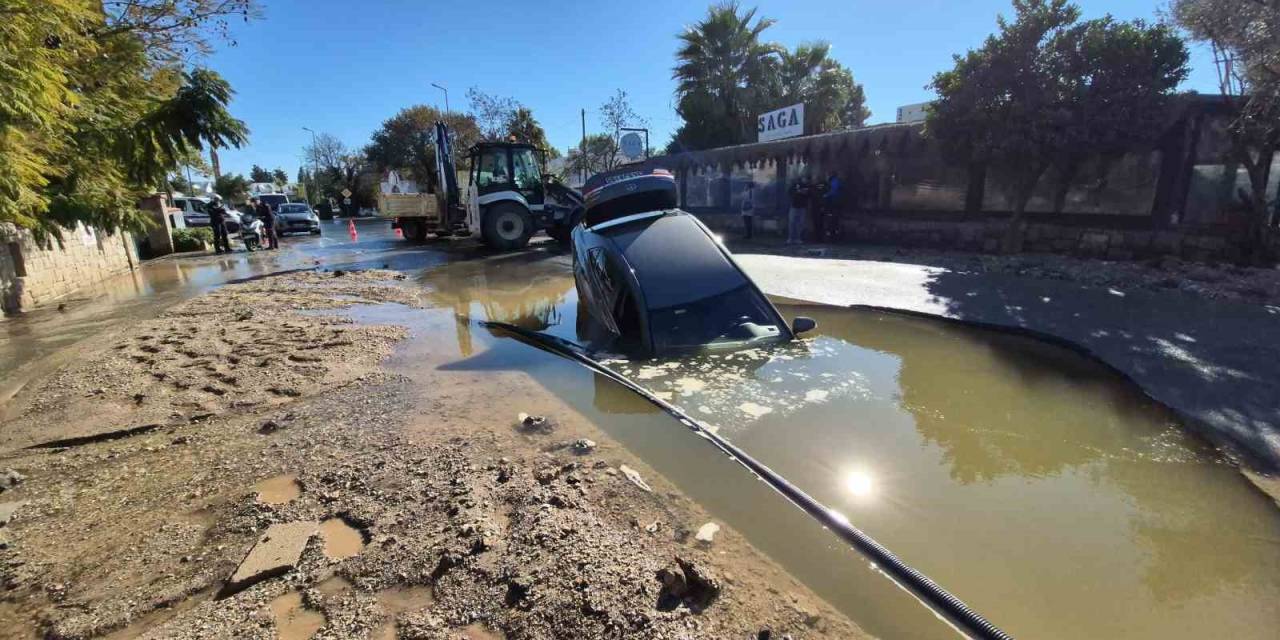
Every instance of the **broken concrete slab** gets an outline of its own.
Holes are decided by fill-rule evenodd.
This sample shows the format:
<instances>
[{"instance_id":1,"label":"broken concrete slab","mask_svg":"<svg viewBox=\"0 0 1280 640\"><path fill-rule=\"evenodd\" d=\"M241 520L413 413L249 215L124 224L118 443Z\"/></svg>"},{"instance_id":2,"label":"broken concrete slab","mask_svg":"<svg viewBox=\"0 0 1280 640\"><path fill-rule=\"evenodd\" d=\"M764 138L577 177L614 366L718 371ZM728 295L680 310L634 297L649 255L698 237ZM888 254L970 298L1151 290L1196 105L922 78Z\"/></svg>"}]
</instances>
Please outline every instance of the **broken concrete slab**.
<instances>
[{"instance_id":1,"label":"broken concrete slab","mask_svg":"<svg viewBox=\"0 0 1280 640\"><path fill-rule=\"evenodd\" d=\"M219 594L219 597L227 597L265 580L287 573L295 568L310 538L319 531L319 523L312 521L272 524L251 549Z\"/></svg>"},{"instance_id":2,"label":"broken concrete slab","mask_svg":"<svg viewBox=\"0 0 1280 640\"><path fill-rule=\"evenodd\" d=\"M645 482L639 472L625 465L621 465L620 470L628 480L638 487L647 492L652 492L652 488Z\"/></svg>"},{"instance_id":3,"label":"broken concrete slab","mask_svg":"<svg viewBox=\"0 0 1280 640\"><path fill-rule=\"evenodd\" d=\"M25 500L12 502L0 503L0 527L6 526L14 517L19 508L26 504Z\"/></svg>"}]
</instances>

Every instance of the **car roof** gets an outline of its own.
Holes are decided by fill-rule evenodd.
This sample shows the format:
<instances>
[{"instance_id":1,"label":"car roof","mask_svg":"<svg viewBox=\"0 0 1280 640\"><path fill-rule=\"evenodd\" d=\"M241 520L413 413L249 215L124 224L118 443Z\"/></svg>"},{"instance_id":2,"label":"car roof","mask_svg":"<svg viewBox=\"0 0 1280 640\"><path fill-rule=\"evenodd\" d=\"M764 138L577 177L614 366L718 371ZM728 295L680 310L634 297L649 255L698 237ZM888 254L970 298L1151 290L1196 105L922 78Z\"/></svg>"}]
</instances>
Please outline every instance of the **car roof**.
<instances>
[{"instance_id":1,"label":"car roof","mask_svg":"<svg viewBox=\"0 0 1280 640\"><path fill-rule=\"evenodd\" d=\"M685 304L727 292L750 282L694 217L676 209L660 216L610 228L601 233L612 240L622 257L634 271L649 311ZM689 274L698 274L692 279Z\"/></svg>"}]
</instances>

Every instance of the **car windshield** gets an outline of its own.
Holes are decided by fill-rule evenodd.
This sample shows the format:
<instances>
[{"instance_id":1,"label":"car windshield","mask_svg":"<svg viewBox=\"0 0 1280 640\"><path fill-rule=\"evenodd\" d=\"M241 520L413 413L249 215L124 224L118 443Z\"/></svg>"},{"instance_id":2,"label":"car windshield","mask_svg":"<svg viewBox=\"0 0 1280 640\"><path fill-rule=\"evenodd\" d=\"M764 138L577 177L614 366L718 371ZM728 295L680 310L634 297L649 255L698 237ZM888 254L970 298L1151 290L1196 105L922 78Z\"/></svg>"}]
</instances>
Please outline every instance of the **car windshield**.
<instances>
[{"instance_id":1,"label":"car windshield","mask_svg":"<svg viewBox=\"0 0 1280 640\"><path fill-rule=\"evenodd\" d=\"M308 213L308 206L301 204L283 204L279 206L279 213Z\"/></svg>"},{"instance_id":2,"label":"car windshield","mask_svg":"<svg viewBox=\"0 0 1280 640\"><path fill-rule=\"evenodd\" d=\"M736 342L748 342L757 339L779 335L756 329L768 327L777 328L776 319L765 299L749 283L726 292L684 304L650 311L650 327L655 349L659 352L672 349L681 349Z\"/></svg>"}]
</instances>

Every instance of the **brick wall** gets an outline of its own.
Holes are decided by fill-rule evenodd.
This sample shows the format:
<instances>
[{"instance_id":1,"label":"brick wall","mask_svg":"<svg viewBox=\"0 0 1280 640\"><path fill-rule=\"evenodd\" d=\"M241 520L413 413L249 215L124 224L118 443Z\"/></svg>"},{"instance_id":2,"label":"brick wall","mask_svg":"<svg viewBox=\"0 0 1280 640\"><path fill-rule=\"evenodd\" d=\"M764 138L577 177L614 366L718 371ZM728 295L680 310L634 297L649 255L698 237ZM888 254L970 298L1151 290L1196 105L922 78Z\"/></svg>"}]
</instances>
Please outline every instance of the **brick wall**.
<instances>
[{"instance_id":1,"label":"brick wall","mask_svg":"<svg viewBox=\"0 0 1280 640\"><path fill-rule=\"evenodd\" d=\"M81 225L64 233L62 245L55 243L47 249L38 246L29 232L7 224L0 226L0 305L6 313L16 311L55 301L83 287L132 268L137 262L133 238L127 233L109 234Z\"/></svg>"}]
</instances>

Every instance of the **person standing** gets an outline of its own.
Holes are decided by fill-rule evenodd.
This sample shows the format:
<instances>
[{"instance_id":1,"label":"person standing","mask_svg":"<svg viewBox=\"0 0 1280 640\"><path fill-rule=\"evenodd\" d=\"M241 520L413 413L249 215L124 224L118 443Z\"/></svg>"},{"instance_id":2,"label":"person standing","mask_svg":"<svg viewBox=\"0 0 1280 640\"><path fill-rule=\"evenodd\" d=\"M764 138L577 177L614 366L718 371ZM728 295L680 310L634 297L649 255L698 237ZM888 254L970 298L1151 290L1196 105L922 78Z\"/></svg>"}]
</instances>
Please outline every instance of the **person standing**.
<instances>
[{"instance_id":1,"label":"person standing","mask_svg":"<svg viewBox=\"0 0 1280 640\"><path fill-rule=\"evenodd\" d=\"M808 225L806 237L811 242L818 243L824 240L823 214L827 185L820 178L809 183L809 195L807 215Z\"/></svg>"},{"instance_id":2,"label":"person standing","mask_svg":"<svg viewBox=\"0 0 1280 640\"><path fill-rule=\"evenodd\" d=\"M823 196L823 209L825 237L821 238L825 242L839 237L841 230L839 219L839 204L841 195L842 184L836 172L832 171L828 176L826 192Z\"/></svg>"},{"instance_id":3,"label":"person standing","mask_svg":"<svg viewBox=\"0 0 1280 640\"><path fill-rule=\"evenodd\" d=\"M787 244L802 244L806 220L806 211L810 195L810 190L806 178L802 176L793 183L790 189L790 209L788 217L788 227Z\"/></svg>"},{"instance_id":4,"label":"person standing","mask_svg":"<svg viewBox=\"0 0 1280 640\"><path fill-rule=\"evenodd\" d=\"M215 194L208 208L210 223L213 233L215 254L231 253L226 224L229 215L220 195Z\"/></svg>"},{"instance_id":5,"label":"person standing","mask_svg":"<svg viewBox=\"0 0 1280 640\"><path fill-rule=\"evenodd\" d=\"M741 214L743 219L744 229L744 239L751 240L753 236L754 192L754 182L748 184L741 207Z\"/></svg>"},{"instance_id":6,"label":"person standing","mask_svg":"<svg viewBox=\"0 0 1280 640\"><path fill-rule=\"evenodd\" d=\"M255 199L254 210L254 214L263 221L265 238L268 249L278 249L278 236L276 228L276 215L271 206L260 200Z\"/></svg>"}]
</instances>

